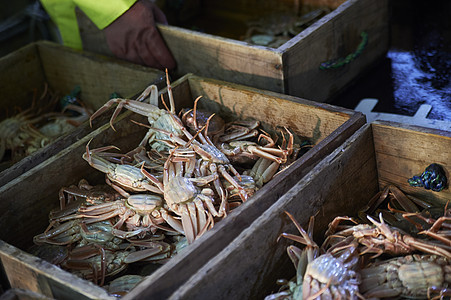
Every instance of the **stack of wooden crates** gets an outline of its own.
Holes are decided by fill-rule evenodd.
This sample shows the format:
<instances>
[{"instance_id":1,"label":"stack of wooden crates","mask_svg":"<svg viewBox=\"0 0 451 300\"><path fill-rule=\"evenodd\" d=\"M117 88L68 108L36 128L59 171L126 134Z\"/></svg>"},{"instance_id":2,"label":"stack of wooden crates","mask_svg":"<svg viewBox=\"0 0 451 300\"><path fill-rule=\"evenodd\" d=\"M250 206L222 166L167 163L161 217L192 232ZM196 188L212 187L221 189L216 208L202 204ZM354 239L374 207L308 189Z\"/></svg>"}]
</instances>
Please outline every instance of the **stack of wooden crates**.
<instances>
[{"instance_id":1,"label":"stack of wooden crates","mask_svg":"<svg viewBox=\"0 0 451 300\"><path fill-rule=\"evenodd\" d=\"M172 84L177 110L192 106L196 96L202 96L199 105L227 118L231 114L259 120L269 126L286 126L299 135L313 141L315 146L202 237L149 276L123 299L147 298L196 299L216 298L231 299L262 298L273 290L273 284L291 264L285 254L286 243L276 239L283 232L293 230L293 226L283 212L288 210L304 225L311 215L322 215L315 224L317 233L323 231L332 218L338 215L354 214L381 188L390 183L396 184L403 190L442 203L451 198L449 188L439 193L409 187L406 179L421 172L431 160L450 170L450 133L390 123L365 124L365 116L358 112L321 103L329 99L385 54L388 47L388 1L350 0L312 0L304 2L332 8L331 12L277 49L250 45L244 42L173 26L158 25L160 30L178 62L177 75L181 77ZM84 178L93 183L104 183L103 174L94 171L81 157L88 141L93 148L106 145L116 145L123 152L130 150L140 141L146 129L131 123L131 119L146 122L144 117L126 111L119 116L113 131L107 122L109 115L99 119L91 129L88 124L14 166L0 175L0 259L2 270L2 285L26 289L57 299L114 299L106 291L90 282L79 278L26 252L34 237L48 226L48 212L58 206L58 190ZM83 52L77 52L51 43L39 42L0 59L0 67L10 74L2 74L5 87L0 94L23 108L30 104L29 92L47 81L56 89L67 92L76 84L81 85L83 100L90 101L95 108L100 107L114 90L127 97L135 96L151 83L157 84L163 97L167 96L162 72ZM230 14L234 9L238 15L248 13L256 5L255 1L206 1L201 12L215 16ZM337 69L319 69L321 63L349 55L361 41L362 31L368 39L360 56ZM195 5L201 1L186 1Z\"/></svg>"}]
</instances>

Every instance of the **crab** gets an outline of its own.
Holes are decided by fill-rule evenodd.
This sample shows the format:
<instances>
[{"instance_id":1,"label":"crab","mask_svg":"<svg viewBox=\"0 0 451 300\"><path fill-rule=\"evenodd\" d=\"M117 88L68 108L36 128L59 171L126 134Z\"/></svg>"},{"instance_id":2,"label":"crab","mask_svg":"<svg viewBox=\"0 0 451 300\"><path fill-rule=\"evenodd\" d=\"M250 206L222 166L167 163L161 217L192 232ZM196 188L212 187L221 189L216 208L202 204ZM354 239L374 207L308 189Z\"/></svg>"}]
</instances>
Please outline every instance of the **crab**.
<instances>
[{"instance_id":1,"label":"crab","mask_svg":"<svg viewBox=\"0 0 451 300\"><path fill-rule=\"evenodd\" d=\"M361 270L362 282L360 286L360 290L365 298L389 298L398 297L420 299L442 299L446 296L451 296L451 271L449 267L451 263L449 259L440 256L432 255L420 255L417 254L398 257L373 263ZM436 297L430 297L435 294L439 295Z\"/></svg>"},{"instance_id":2,"label":"crab","mask_svg":"<svg viewBox=\"0 0 451 300\"><path fill-rule=\"evenodd\" d=\"M169 252L171 248L169 244L162 242L152 242L147 245L146 249L142 250L137 250L133 247L128 247L127 250L121 250L113 251L106 249L94 244L90 244L73 249L69 254L67 258L60 266L83 278L91 280L100 286L104 284L106 277L111 277L126 269L129 264L140 261L150 261L154 260L154 257L165 252Z\"/></svg>"},{"instance_id":3,"label":"crab","mask_svg":"<svg viewBox=\"0 0 451 300\"><path fill-rule=\"evenodd\" d=\"M354 226L349 226L339 227L339 223L343 220L350 220L355 223L358 223L350 217L338 217L333 220L328 231L326 240L322 245L334 244L333 240L342 240L351 236L359 242L362 254L367 253L374 253L373 257L377 257L385 253L396 255L405 255L410 254L414 251L421 251L429 254L442 256L448 259L451 258L451 253L449 249L450 242L448 237L443 240L444 236L436 236L433 230L428 233L439 242L427 240L418 239L411 236L394 227L392 227L386 224L381 214L379 214L380 223L368 215L367 218L373 224L358 224ZM437 220L439 225L444 219ZM336 228L342 228L342 230L336 232Z\"/></svg>"},{"instance_id":4,"label":"crab","mask_svg":"<svg viewBox=\"0 0 451 300\"><path fill-rule=\"evenodd\" d=\"M114 225L112 229L112 234L123 239L130 238L134 236L144 237L150 231L153 235L159 229L171 232L181 231L181 226L180 222L171 216L163 206L163 199L159 196L151 194L138 194L134 195L129 195L125 198L111 203L105 203L91 206L79 207L79 216L85 218L84 223L88 224L99 221L111 219L115 217L119 217L119 219ZM165 222L172 228L170 228L160 225ZM125 223L127 230L121 230Z\"/></svg>"},{"instance_id":5,"label":"crab","mask_svg":"<svg viewBox=\"0 0 451 300\"><path fill-rule=\"evenodd\" d=\"M294 245L288 247L287 252L297 271L295 279L286 283L278 293L269 296L265 298L266 300L275 299L356 299L361 296L359 293L360 276L355 270L358 265L359 257L357 243L349 239L328 249L327 251L322 251L312 239L314 217L311 216L307 232L305 231L290 213L285 212L295 225L298 230L301 234L300 236L283 232L280 237L284 237L307 246L302 250Z\"/></svg>"},{"instance_id":6,"label":"crab","mask_svg":"<svg viewBox=\"0 0 451 300\"><path fill-rule=\"evenodd\" d=\"M214 206L214 191L209 187L200 188L196 185L202 186L214 181L219 180L217 174L211 174L204 176L191 177L186 175L191 174L188 168L182 168L188 164L191 159L182 159L182 162L178 156L173 157L173 152L165 164L165 168L163 180L164 186L164 197L169 209L181 217L183 228L183 232L187 238L188 243L192 243L196 238L201 236L208 228L209 226L213 226L213 217L219 216L223 216L221 211L218 212ZM183 170L188 169L188 172Z\"/></svg>"},{"instance_id":7,"label":"crab","mask_svg":"<svg viewBox=\"0 0 451 300\"><path fill-rule=\"evenodd\" d=\"M196 132L205 128L205 134L210 137L211 140L216 143L217 138L224 134L225 126L225 122L223 118L216 114L212 112L204 110L200 110L197 108L197 104L201 96L195 99L193 109L182 109L180 113L182 122L190 129L192 134L195 134Z\"/></svg>"},{"instance_id":8,"label":"crab","mask_svg":"<svg viewBox=\"0 0 451 300\"><path fill-rule=\"evenodd\" d=\"M84 203L94 204L108 202L113 201L118 199L122 196L110 186L105 184L103 185L92 185L85 179L81 179L76 187L74 184L68 187L62 187L59 192L60 206L61 211L65 210L67 206L71 205L72 203L76 203L75 207L78 209L79 204ZM60 212L51 212L51 214L57 214Z\"/></svg>"},{"instance_id":9,"label":"crab","mask_svg":"<svg viewBox=\"0 0 451 300\"><path fill-rule=\"evenodd\" d=\"M240 197L244 201L248 200L248 196L244 189L234 180L232 174L240 178L240 174L238 172L232 165L226 155L217 148L208 137L203 135L201 128L193 137L180 122L178 125L187 140L172 133L161 129L154 129L168 136L169 140L167 143L171 146L173 152L169 151L171 153L180 153L185 150L191 157L196 156L200 157L197 169L209 170L207 171L212 175L219 175L226 179L238 189ZM221 210L224 215L227 198L219 179L217 179L214 184L217 191L221 198ZM140 125L148 127L145 123Z\"/></svg>"},{"instance_id":10,"label":"crab","mask_svg":"<svg viewBox=\"0 0 451 300\"><path fill-rule=\"evenodd\" d=\"M42 233L34 236L33 240L36 245L44 244L61 245L71 245L77 243L80 245L85 245L91 243L95 243L103 246L109 249L117 249L122 242L122 239L115 237L112 233L113 226L109 220L94 222L90 224L86 224L79 218L70 220L60 223L51 222L48 228Z\"/></svg>"},{"instance_id":11,"label":"crab","mask_svg":"<svg viewBox=\"0 0 451 300\"><path fill-rule=\"evenodd\" d=\"M124 107L125 108L148 118L149 125L149 129L139 146L144 146L148 143L153 150L162 151L169 149L169 146L164 141L168 139L166 135L154 130L154 128L166 130L177 136L182 136L183 134L177 123L179 120L175 113L175 106L172 94L172 89L169 82L169 77L167 71L166 71L170 109L168 110L161 109L151 103L158 103L158 86L152 85L145 89L141 95L136 100L117 98L112 99L107 102L90 117L90 122L114 105L118 104L110 120L110 125L115 131L113 124L114 121ZM141 102L150 95L149 99L150 103Z\"/></svg>"},{"instance_id":12,"label":"crab","mask_svg":"<svg viewBox=\"0 0 451 300\"><path fill-rule=\"evenodd\" d=\"M86 151L82 156L92 167L106 174L106 182L122 195L127 198L128 194L125 190L136 192L142 192L144 191L162 194L163 188L159 179L147 172L144 174L141 168L132 165L124 164L117 164L112 162L105 158L109 153L102 155L102 152L112 149L118 149L113 146L102 147L97 149L89 150L89 141L86 147Z\"/></svg>"}]
</instances>

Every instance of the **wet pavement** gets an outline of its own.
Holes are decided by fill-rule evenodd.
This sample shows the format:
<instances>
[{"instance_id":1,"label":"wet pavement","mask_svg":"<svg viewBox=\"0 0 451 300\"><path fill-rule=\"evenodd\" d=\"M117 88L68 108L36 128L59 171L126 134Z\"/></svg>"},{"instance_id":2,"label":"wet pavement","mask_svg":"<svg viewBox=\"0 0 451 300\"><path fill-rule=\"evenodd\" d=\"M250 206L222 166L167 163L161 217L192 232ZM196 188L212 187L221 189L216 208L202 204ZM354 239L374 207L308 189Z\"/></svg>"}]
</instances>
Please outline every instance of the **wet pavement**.
<instances>
[{"instance_id":1,"label":"wet pavement","mask_svg":"<svg viewBox=\"0 0 451 300\"><path fill-rule=\"evenodd\" d=\"M375 98L380 100L373 111L413 116L422 103L433 106L427 118L451 122L451 1L446 0L432 1L406 0L391 0L391 43L390 48L385 57L374 67L368 72L362 76L351 86L329 103L340 106L354 109L363 98Z\"/></svg>"}]
</instances>

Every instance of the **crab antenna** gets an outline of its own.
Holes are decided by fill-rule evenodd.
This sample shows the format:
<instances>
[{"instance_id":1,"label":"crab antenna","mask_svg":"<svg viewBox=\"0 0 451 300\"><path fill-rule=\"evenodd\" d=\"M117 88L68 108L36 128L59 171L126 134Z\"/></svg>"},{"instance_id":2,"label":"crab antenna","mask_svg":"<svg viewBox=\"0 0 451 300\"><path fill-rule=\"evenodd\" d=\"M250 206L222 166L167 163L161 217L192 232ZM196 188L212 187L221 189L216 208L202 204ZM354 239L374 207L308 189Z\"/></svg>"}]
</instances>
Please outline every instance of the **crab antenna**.
<instances>
[{"instance_id":1,"label":"crab antenna","mask_svg":"<svg viewBox=\"0 0 451 300\"><path fill-rule=\"evenodd\" d=\"M203 95L199 96L195 99L194 103L193 114L194 122L194 126L196 129L196 131L198 127L197 126L197 119L196 115L197 109L197 104L199 100L202 96Z\"/></svg>"},{"instance_id":2,"label":"crab antenna","mask_svg":"<svg viewBox=\"0 0 451 300\"><path fill-rule=\"evenodd\" d=\"M90 156L89 145L91 142L93 138L91 138L88 142L86 146L86 155L89 162L91 160Z\"/></svg>"},{"instance_id":3,"label":"crab antenna","mask_svg":"<svg viewBox=\"0 0 451 300\"><path fill-rule=\"evenodd\" d=\"M203 130L204 130L207 125L204 125L201 129L197 131L191 139L186 143L185 147L187 147L191 145L191 144L195 139L201 132Z\"/></svg>"},{"instance_id":4,"label":"crab antenna","mask_svg":"<svg viewBox=\"0 0 451 300\"><path fill-rule=\"evenodd\" d=\"M185 113L182 114L184 115L181 115L181 118L183 118L187 115L192 111L194 110L192 109L187 110ZM180 118L180 114L182 113L182 111L180 111L179 116Z\"/></svg>"},{"instance_id":5,"label":"crab antenna","mask_svg":"<svg viewBox=\"0 0 451 300\"><path fill-rule=\"evenodd\" d=\"M214 112L211 116L210 114L210 117L207 119L205 127L205 134L208 138L208 129L210 121L215 114Z\"/></svg>"},{"instance_id":6,"label":"crab antenna","mask_svg":"<svg viewBox=\"0 0 451 300\"><path fill-rule=\"evenodd\" d=\"M174 114L175 112L175 105L172 92L172 88L170 84L168 72L167 68L165 69L166 73L167 89L167 91L170 103L171 110L169 111Z\"/></svg>"},{"instance_id":7,"label":"crab antenna","mask_svg":"<svg viewBox=\"0 0 451 300\"><path fill-rule=\"evenodd\" d=\"M149 100L150 104L154 104L158 99L157 97L158 93L158 89L156 85L153 84L149 86L141 93L141 95L136 98L136 101L142 101L150 95Z\"/></svg>"},{"instance_id":8,"label":"crab antenna","mask_svg":"<svg viewBox=\"0 0 451 300\"><path fill-rule=\"evenodd\" d=\"M163 104L167 111L170 111L164 99L162 93L161 96L161 100Z\"/></svg>"}]
</instances>

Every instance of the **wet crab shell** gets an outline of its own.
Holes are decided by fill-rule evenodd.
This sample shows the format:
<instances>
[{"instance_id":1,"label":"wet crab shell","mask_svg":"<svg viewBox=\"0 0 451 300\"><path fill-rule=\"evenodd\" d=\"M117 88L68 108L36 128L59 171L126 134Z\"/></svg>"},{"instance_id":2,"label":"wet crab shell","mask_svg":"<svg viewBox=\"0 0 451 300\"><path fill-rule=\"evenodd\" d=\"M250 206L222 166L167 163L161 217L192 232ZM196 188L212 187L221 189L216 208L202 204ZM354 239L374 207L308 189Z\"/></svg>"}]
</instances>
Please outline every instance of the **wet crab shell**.
<instances>
[{"instance_id":1,"label":"wet crab shell","mask_svg":"<svg viewBox=\"0 0 451 300\"><path fill-rule=\"evenodd\" d=\"M314 295L324 289L320 296L320 299L333 299L337 298L350 299L358 299L357 295L359 291L360 275L351 269L348 265L344 263L342 259L334 257L331 253L327 253L318 257L308 264L304 278L302 288L304 298L305 297Z\"/></svg>"},{"instance_id":2,"label":"wet crab shell","mask_svg":"<svg viewBox=\"0 0 451 300\"><path fill-rule=\"evenodd\" d=\"M375 263L361 270L362 280L360 287L361 294L366 297L406 297L414 299L425 299L428 295L428 290L433 288L439 291L447 289L451 284L451 263L449 259L434 255L409 255Z\"/></svg>"}]
</instances>

